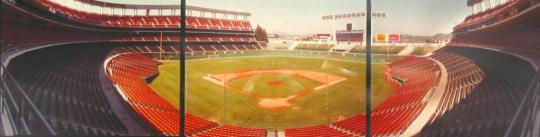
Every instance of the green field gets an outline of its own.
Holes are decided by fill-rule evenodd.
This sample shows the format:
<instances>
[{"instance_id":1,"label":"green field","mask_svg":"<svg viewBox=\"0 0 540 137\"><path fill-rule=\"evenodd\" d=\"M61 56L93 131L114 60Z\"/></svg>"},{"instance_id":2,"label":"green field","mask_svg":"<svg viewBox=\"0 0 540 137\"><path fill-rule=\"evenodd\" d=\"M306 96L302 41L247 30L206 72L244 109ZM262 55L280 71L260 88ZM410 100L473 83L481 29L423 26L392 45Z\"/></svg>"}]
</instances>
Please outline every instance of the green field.
<instances>
[{"instance_id":1,"label":"green field","mask_svg":"<svg viewBox=\"0 0 540 137\"><path fill-rule=\"evenodd\" d=\"M316 81L306 78L298 76L285 74L260 74L249 77L246 77L230 81L229 84L235 87L240 88L253 93L260 96L265 97L278 97L282 98L290 96L295 94L301 91L318 86L320 83Z\"/></svg>"},{"instance_id":2,"label":"green field","mask_svg":"<svg viewBox=\"0 0 540 137\"><path fill-rule=\"evenodd\" d=\"M326 60L318 58L286 57L238 57L195 60L188 60L187 65L188 80L187 87L188 92L187 103L187 111L197 116L221 123L257 127L271 128L300 127L327 123L355 115L364 112L365 106L364 102L365 74L365 64L361 62ZM290 108L282 110L272 110L258 106L258 99L238 93L231 89L212 83L201 78L210 74L217 74L253 70L259 69L297 69L323 72L344 77L348 79L339 83L293 100ZM317 86L317 82L306 78L282 74L261 74L229 81L236 87L242 88L264 97L284 97L295 94L300 90ZM160 75L150 84L158 93L173 104L178 105L179 91L178 83L179 65L174 61L164 61L163 65L159 66ZM375 63L373 67L373 102L376 106L393 93L392 89L383 78L385 63ZM282 83L277 86L272 86L267 82L275 82Z\"/></svg>"}]
</instances>

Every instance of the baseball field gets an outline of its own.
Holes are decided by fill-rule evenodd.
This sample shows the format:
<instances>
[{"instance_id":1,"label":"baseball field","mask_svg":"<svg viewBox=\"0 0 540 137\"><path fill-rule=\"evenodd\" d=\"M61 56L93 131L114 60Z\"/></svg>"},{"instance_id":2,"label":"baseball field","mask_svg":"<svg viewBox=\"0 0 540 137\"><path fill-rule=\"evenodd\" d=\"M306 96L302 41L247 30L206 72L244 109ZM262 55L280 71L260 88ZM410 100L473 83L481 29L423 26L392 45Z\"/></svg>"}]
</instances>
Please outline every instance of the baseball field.
<instances>
[{"instance_id":1,"label":"baseball field","mask_svg":"<svg viewBox=\"0 0 540 137\"><path fill-rule=\"evenodd\" d=\"M250 57L235 57L191 60L187 60L187 112L212 121L224 124L230 124L254 127L274 128L299 127L328 123L358 114L365 111L365 63L334 59L278 56L254 56ZM165 61L159 67L159 74L156 79L152 81L151 86L158 94L178 107L179 103L179 61ZM392 94L392 89L383 78L385 63L376 61L373 67L373 102L376 106Z\"/></svg>"}]
</instances>

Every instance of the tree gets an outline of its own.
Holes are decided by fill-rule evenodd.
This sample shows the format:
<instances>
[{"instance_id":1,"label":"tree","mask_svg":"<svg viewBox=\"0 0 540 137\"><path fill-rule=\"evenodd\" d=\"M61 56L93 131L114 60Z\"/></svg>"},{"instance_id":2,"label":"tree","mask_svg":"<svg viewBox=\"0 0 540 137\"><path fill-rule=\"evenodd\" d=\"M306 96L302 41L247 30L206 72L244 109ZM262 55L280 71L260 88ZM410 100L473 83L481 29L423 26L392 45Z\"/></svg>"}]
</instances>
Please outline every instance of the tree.
<instances>
[{"instance_id":1,"label":"tree","mask_svg":"<svg viewBox=\"0 0 540 137\"><path fill-rule=\"evenodd\" d=\"M255 37L257 41L261 41L268 42L268 36L266 30L261 27L258 24L255 31Z\"/></svg>"}]
</instances>

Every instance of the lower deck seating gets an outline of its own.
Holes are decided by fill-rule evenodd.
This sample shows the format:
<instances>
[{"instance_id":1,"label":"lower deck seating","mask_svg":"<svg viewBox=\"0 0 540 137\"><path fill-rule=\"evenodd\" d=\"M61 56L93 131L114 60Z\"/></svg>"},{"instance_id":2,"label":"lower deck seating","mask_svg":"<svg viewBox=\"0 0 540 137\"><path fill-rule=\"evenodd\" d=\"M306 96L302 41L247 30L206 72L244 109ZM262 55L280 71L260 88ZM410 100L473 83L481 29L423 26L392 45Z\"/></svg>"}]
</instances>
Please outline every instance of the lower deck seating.
<instances>
[{"instance_id":1,"label":"lower deck seating","mask_svg":"<svg viewBox=\"0 0 540 137\"><path fill-rule=\"evenodd\" d=\"M400 83L392 79L386 79L391 83L399 83L400 87L397 88L393 95L386 100L372 111L372 125L373 135L380 136L394 136L398 135L406 129L409 125L418 115L422 110L426 103L424 98L428 92L430 92L440 79L439 68L433 61L423 57L415 57L411 56L392 63L387 68L387 77L395 77L400 79L404 83ZM342 136L341 133L349 133L343 136L357 135L365 135L365 113L364 113L342 120L334 122L331 126L336 128L330 128L330 126L319 126L303 128L294 128L285 130L286 134L290 135L307 136L319 136L321 133L313 131L321 131L325 134L332 134L328 136ZM341 132L338 130L347 131L345 132Z\"/></svg>"},{"instance_id":2,"label":"lower deck seating","mask_svg":"<svg viewBox=\"0 0 540 137\"><path fill-rule=\"evenodd\" d=\"M233 37L227 36L214 36L210 37L208 36L204 37L200 36L195 37L189 36L187 37L186 38L186 42L256 42L255 38L252 36L237 36ZM156 36L132 36L128 37L125 37L114 40L117 41L127 41L134 42L132 41L143 42L161 41L166 42L176 42L180 41L180 36L162 36L164 37Z\"/></svg>"},{"instance_id":3,"label":"lower deck seating","mask_svg":"<svg viewBox=\"0 0 540 137\"><path fill-rule=\"evenodd\" d=\"M257 50L262 50L262 49L261 45L255 44L219 44L203 45L191 44L186 47L186 53L208 52L225 51L239 51L252 50L250 51ZM161 52L172 53L179 53L180 51L179 46L170 46L166 45L162 46L157 45L153 45L151 46L133 46L127 47L131 52L150 53L157 53Z\"/></svg>"},{"instance_id":4,"label":"lower deck seating","mask_svg":"<svg viewBox=\"0 0 540 137\"><path fill-rule=\"evenodd\" d=\"M220 126L198 134L192 135L192 137L241 137L265 137L267 133L265 129L249 128L240 127L236 126L224 125L225 126Z\"/></svg>"},{"instance_id":5,"label":"lower deck seating","mask_svg":"<svg viewBox=\"0 0 540 137\"><path fill-rule=\"evenodd\" d=\"M60 135L79 135L100 136L127 135L127 129L113 112L101 88L98 71L102 64L109 49L108 47L88 46L90 45L73 46L59 46L42 49L25 53L13 59L8 66L8 68L30 98L56 131Z\"/></svg>"},{"instance_id":6,"label":"lower deck seating","mask_svg":"<svg viewBox=\"0 0 540 137\"><path fill-rule=\"evenodd\" d=\"M438 82L440 75L438 66L432 61L426 58L410 56L392 63L388 66L387 75L398 78L403 81L402 86L394 92L395 93L372 111L373 129L372 135L398 135L408 127L408 126L422 110L426 103L424 98ZM362 135L365 134L364 123L365 119L365 115L361 115L333 123L338 127L351 130ZM397 81L391 79L387 82L393 83Z\"/></svg>"},{"instance_id":7,"label":"lower deck seating","mask_svg":"<svg viewBox=\"0 0 540 137\"><path fill-rule=\"evenodd\" d=\"M107 70L109 77L115 84L119 90L119 92L127 103L145 120L155 129L164 135L177 136L179 135L180 111L162 98L149 87L142 77L148 77L157 73L157 66L161 63L147 56L137 53L132 54L121 54L118 56L113 58L107 65ZM216 123L204 120L188 114L186 120L187 130L187 134L191 134L195 132L216 126Z\"/></svg>"},{"instance_id":8,"label":"lower deck seating","mask_svg":"<svg viewBox=\"0 0 540 137\"><path fill-rule=\"evenodd\" d=\"M140 117L149 123L149 125L164 135L177 136L179 135L180 121L180 113L178 109L166 101L150 88L143 78L151 76L157 73L157 67L160 63L150 57L140 53L129 53L125 54L121 54L113 58L107 65L107 70L109 77L117 87L117 88L124 99L135 111ZM215 123L198 117L188 113L186 115L186 126L185 130L187 135L202 136L249 136L258 137L266 135L266 130L262 129L248 128L239 127L226 125L220 126ZM127 48L121 48L126 52L130 52Z\"/></svg>"},{"instance_id":9,"label":"lower deck seating","mask_svg":"<svg viewBox=\"0 0 540 137\"><path fill-rule=\"evenodd\" d=\"M285 135L288 137L311 137L315 136L332 137L353 137L353 135L343 132L337 130L330 127L326 125L318 125L320 126L307 127L301 128L297 128L285 129Z\"/></svg>"},{"instance_id":10,"label":"lower deck seating","mask_svg":"<svg viewBox=\"0 0 540 137\"><path fill-rule=\"evenodd\" d=\"M449 72L461 72L455 75L449 75L449 79L455 79L466 78L455 84L448 84L446 93L456 93L456 90L448 90L451 89L457 89L468 90L465 95L459 95L460 100L459 103L454 103L453 107L445 107L445 112L440 115L425 127L418 136L439 136L443 137L466 136L488 136L492 137L499 136L503 136L520 104L530 84L531 80L535 73L534 69L529 63L522 59L505 53L484 49L463 47L451 46L439 50L432 57L442 60L446 67L450 69ZM469 68L467 63L472 63L476 65L483 74L479 74L477 70ZM467 89L467 85L478 84L474 89ZM457 97L451 96L445 96L445 100ZM457 71L454 69L470 69L467 71ZM440 57L448 56L450 60L445 60ZM479 81L479 76L483 76ZM519 132L520 127L516 127ZM513 137L518 135L509 135ZM518 122L526 122L524 121L515 121Z\"/></svg>"},{"instance_id":11,"label":"lower deck seating","mask_svg":"<svg viewBox=\"0 0 540 137\"><path fill-rule=\"evenodd\" d=\"M463 99L467 96L482 82L484 78L484 74L482 70L471 60L465 57L455 53L446 51L444 48L443 50L439 50L434 54L430 57L439 61L446 67L448 75L448 82L442 100L435 113L435 115L432 120L437 118L447 111L451 109Z\"/></svg>"}]
</instances>

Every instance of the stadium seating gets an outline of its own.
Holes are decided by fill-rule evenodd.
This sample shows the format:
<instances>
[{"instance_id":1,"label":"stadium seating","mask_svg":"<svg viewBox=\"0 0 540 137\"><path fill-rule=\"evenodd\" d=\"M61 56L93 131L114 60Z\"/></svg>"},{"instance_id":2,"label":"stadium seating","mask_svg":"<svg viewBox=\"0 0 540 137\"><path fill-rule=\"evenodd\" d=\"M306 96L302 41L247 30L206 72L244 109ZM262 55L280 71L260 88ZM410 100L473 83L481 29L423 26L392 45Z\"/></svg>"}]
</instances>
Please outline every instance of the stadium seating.
<instances>
[{"instance_id":1,"label":"stadium seating","mask_svg":"<svg viewBox=\"0 0 540 137\"><path fill-rule=\"evenodd\" d=\"M387 99L373 110L372 111L372 119L373 135L380 136L394 136L398 135L405 130L408 126L417 116L422 110L426 103L426 94L438 83L440 75L439 68L434 62L426 58L410 56L395 62L389 65L387 70L386 77L394 77L400 79L404 83L400 83L392 79L385 79L391 83L399 83L400 87ZM351 135L365 135L365 113L357 115L346 119L334 122L332 125L335 129L331 128L328 126L319 126L303 128L298 128L286 129L286 134L305 136L318 136L320 133L312 131L321 131L326 134L333 134L330 136L341 136L341 132L336 129L344 130Z\"/></svg>"},{"instance_id":2,"label":"stadium seating","mask_svg":"<svg viewBox=\"0 0 540 137\"><path fill-rule=\"evenodd\" d=\"M307 127L301 128L297 128L285 129L285 135L288 137L310 137L314 136L335 137L353 137L353 135L343 132L337 130L325 125L318 125L320 126Z\"/></svg>"},{"instance_id":3,"label":"stadium seating","mask_svg":"<svg viewBox=\"0 0 540 137\"><path fill-rule=\"evenodd\" d=\"M503 4L490 9L466 17L464 21L454 27L455 32L465 32L471 30L480 28L501 22L510 18L514 17L519 14L525 12L530 8L535 6L529 1L527 0L509 0Z\"/></svg>"},{"instance_id":4,"label":"stadium seating","mask_svg":"<svg viewBox=\"0 0 540 137\"><path fill-rule=\"evenodd\" d=\"M40 1L43 6L48 8L56 14L60 13L70 18L78 20L92 24L103 26L116 27L139 28L180 28L180 18L176 16L151 16L147 17L143 16L129 17L122 17L114 15L104 15L92 13L83 12L76 9L72 9L49 1ZM219 30L242 31L252 31L249 21L243 20L237 20L217 19L198 17L189 17L185 20L187 21L186 27L191 29L212 30Z\"/></svg>"},{"instance_id":5,"label":"stadium seating","mask_svg":"<svg viewBox=\"0 0 540 137\"><path fill-rule=\"evenodd\" d=\"M138 114L158 131L159 131L165 135L179 136L179 117L180 113L178 109L173 106L158 95L147 85L143 78L151 76L157 73L157 67L160 63L148 56L138 53L128 53L130 52L127 48L123 48L125 52L128 52L115 57L109 62L107 69L109 77L117 87L117 88L124 99ZM202 136L249 136L258 137L266 135L266 130L262 129L248 128L239 127L227 125L218 126L217 123L202 119L188 113L186 116L186 131L187 135Z\"/></svg>"},{"instance_id":6,"label":"stadium seating","mask_svg":"<svg viewBox=\"0 0 540 137\"><path fill-rule=\"evenodd\" d=\"M262 48L260 45L256 44L237 45L233 44L219 44L214 45L213 44L209 45L199 45L187 46L186 49L186 53L203 52L224 51L233 51L252 50L262 50ZM181 47L177 46L163 46L154 45L150 46L131 46L124 48L131 52L144 53L157 53L161 52L170 53L179 53L180 49L179 48Z\"/></svg>"},{"instance_id":7,"label":"stadium seating","mask_svg":"<svg viewBox=\"0 0 540 137\"><path fill-rule=\"evenodd\" d=\"M502 136L508 127L535 73L534 69L529 63L522 59L505 53L483 49L453 46L449 46L436 52L432 57L441 61L449 70L449 83L446 88L444 101L439 108L436 118L423 129L419 136L446 136L450 137L457 136ZM520 127L517 127L518 132Z\"/></svg>"},{"instance_id":8,"label":"stadium seating","mask_svg":"<svg viewBox=\"0 0 540 137\"><path fill-rule=\"evenodd\" d=\"M161 63L145 55L137 53L131 54L121 54L118 56L113 58L109 63L107 69L109 77L117 87L120 93L123 97L138 114L158 131L159 131L165 135L178 136L179 134L179 118L180 114L178 109L162 98L150 88L144 80L143 77L148 77L157 73L157 66ZM216 126L216 123L204 120L188 114L186 117L187 134L189 134Z\"/></svg>"},{"instance_id":9,"label":"stadium seating","mask_svg":"<svg viewBox=\"0 0 540 137\"><path fill-rule=\"evenodd\" d=\"M492 9L475 14L467 17L462 23L455 26L454 28L457 29L461 29L466 27L477 26L482 23L486 23L490 20L501 20L508 17L509 16L513 16L509 13L505 12L509 12L516 3L515 1L511 1L509 2L498 6Z\"/></svg>"},{"instance_id":10,"label":"stadium seating","mask_svg":"<svg viewBox=\"0 0 540 137\"><path fill-rule=\"evenodd\" d=\"M82 45L84 46L64 46L47 48L27 53L13 59L8 67L21 86L52 126L60 135L88 135L92 136L127 135L127 131L125 127L111 109L99 83L98 72L109 48L105 47L96 48L96 46Z\"/></svg>"},{"instance_id":11,"label":"stadium seating","mask_svg":"<svg viewBox=\"0 0 540 137\"><path fill-rule=\"evenodd\" d=\"M201 133L192 135L192 137L240 137L238 136L247 137L265 137L266 135L266 129L248 128L240 127L236 126L224 125L225 126L220 126Z\"/></svg>"},{"instance_id":12,"label":"stadium seating","mask_svg":"<svg viewBox=\"0 0 540 137\"><path fill-rule=\"evenodd\" d=\"M249 37L222 37L219 36L215 37L186 37L186 42L256 42L256 41L253 36ZM162 37L156 36L143 36L141 37L130 37L118 39L117 41L138 41L142 42L155 41L162 41L167 42L176 41L180 41L180 36L166 36Z\"/></svg>"},{"instance_id":13,"label":"stadium seating","mask_svg":"<svg viewBox=\"0 0 540 137\"><path fill-rule=\"evenodd\" d=\"M180 22L180 18L176 17L121 17L119 18L109 19L98 22L97 24L105 26L121 27L142 28L179 28ZM189 17L186 24L187 28L195 29L199 29L220 30L247 31L251 31L252 29L250 24L248 21L238 20L230 20L216 19L197 17Z\"/></svg>"},{"instance_id":14,"label":"stadium seating","mask_svg":"<svg viewBox=\"0 0 540 137\"><path fill-rule=\"evenodd\" d=\"M475 64L471 60L457 54L443 50L438 50L435 54L430 57L436 59L442 63L446 67L448 75L448 82L441 103L438 107L434 117L431 119L435 119L437 118L448 110L452 109L454 105L459 104L461 100L470 94L482 81L484 77L483 71Z\"/></svg>"},{"instance_id":15,"label":"stadium seating","mask_svg":"<svg viewBox=\"0 0 540 137\"><path fill-rule=\"evenodd\" d=\"M404 82L401 88L393 92L395 93L373 110L372 109L373 131L373 135L393 135L398 134L404 130L416 117L423 108L425 104L425 96L437 83L440 75L438 66L433 62L426 58L414 57L408 57L395 62L389 65L389 72L386 74L400 79ZM336 122L333 125L359 133L363 135L365 130L362 123L365 121L365 116L357 116ZM389 82L397 82L393 80L389 80Z\"/></svg>"}]
</instances>

